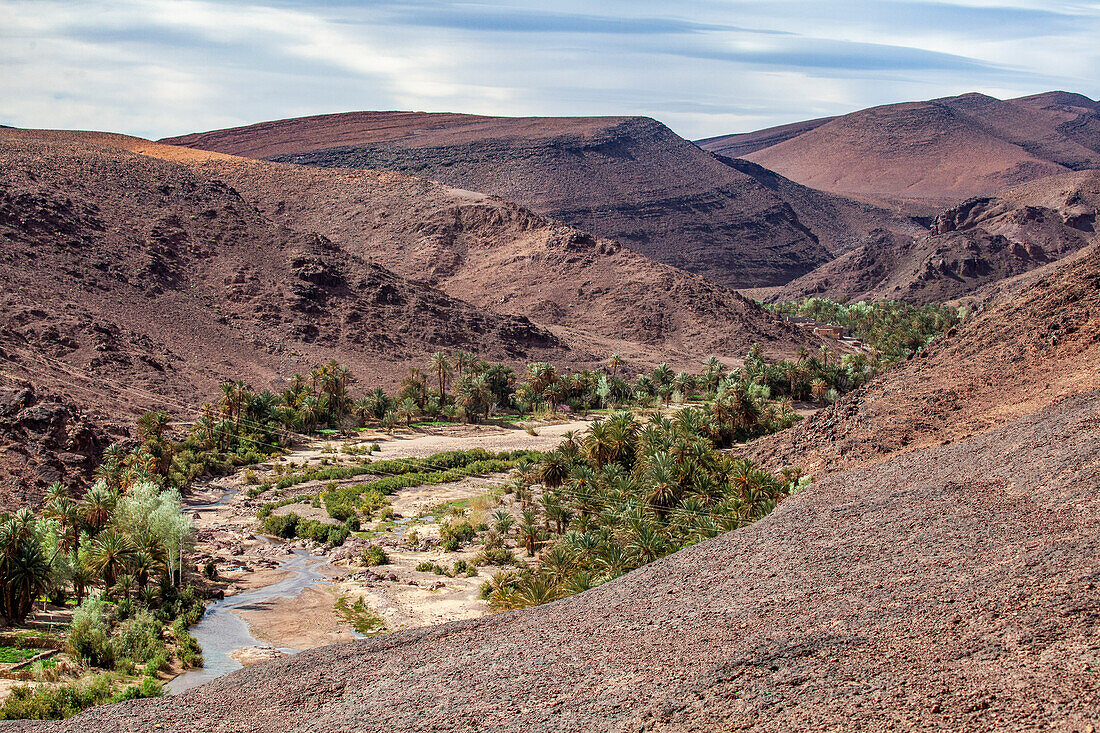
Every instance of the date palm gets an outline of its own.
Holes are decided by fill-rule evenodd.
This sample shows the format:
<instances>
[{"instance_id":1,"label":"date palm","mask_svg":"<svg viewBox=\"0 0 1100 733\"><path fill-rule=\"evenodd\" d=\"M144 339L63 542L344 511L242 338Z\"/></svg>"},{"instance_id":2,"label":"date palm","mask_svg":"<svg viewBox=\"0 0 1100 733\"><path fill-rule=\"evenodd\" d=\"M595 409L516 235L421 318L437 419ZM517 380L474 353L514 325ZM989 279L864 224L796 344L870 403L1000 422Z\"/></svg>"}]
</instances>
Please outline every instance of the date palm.
<instances>
[{"instance_id":1,"label":"date palm","mask_svg":"<svg viewBox=\"0 0 1100 733\"><path fill-rule=\"evenodd\" d=\"M113 514L118 496L103 483L97 482L87 491L80 505L86 525L95 533L103 529L109 522Z\"/></svg>"},{"instance_id":2,"label":"date palm","mask_svg":"<svg viewBox=\"0 0 1100 733\"><path fill-rule=\"evenodd\" d=\"M499 508L492 514L493 526L502 538L506 538L510 529L515 525L515 518L507 509Z\"/></svg>"},{"instance_id":3,"label":"date palm","mask_svg":"<svg viewBox=\"0 0 1100 733\"><path fill-rule=\"evenodd\" d=\"M452 375L452 366L445 352L438 351L432 354L429 363L429 368L437 377L442 404L446 402L446 379Z\"/></svg>"},{"instance_id":4,"label":"date palm","mask_svg":"<svg viewBox=\"0 0 1100 733\"><path fill-rule=\"evenodd\" d=\"M89 549L89 563L92 570L103 578L106 589L113 587L118 576L125 571L129 563L133 559L135 552L134 544L130 537L112 528L108 528L100 533L91 543Z\"/></svg>"},{"instance_id":5,"label":"date palm","mask_svg":"<svg viewBox=\"0 0 1100 733\"><path fill-rule=\"evenodd\" d=\"M533 557L537 546L542 538L542 528L539 526L537 513L533 509L527 508L521 514L521 519L518 527L519 539L520 543L524 546L529 557Z\"/></svg>"},{"instance_id":6,"label":"date palm","mask_svg":"<svg viewBox=\"0 0 1100 733\"><path fill-rule=\"evenodd\" d=\"M616 376L618 371L623 365L623 360L618 353L613 353L608 360L608 367L612 376Z\"/></svg>"}]
</instances>

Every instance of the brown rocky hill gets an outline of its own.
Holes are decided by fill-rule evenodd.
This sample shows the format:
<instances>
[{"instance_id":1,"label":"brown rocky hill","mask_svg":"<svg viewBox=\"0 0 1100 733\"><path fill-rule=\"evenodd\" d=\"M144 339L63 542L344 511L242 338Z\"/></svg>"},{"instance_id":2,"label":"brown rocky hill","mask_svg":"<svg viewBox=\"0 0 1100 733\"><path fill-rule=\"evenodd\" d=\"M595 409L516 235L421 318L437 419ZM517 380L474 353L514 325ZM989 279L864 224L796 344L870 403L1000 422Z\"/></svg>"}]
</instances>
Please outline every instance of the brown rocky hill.
<instances>
[{"instance_id":1,"label":"brown rocky hill","mask_svg":"<svg viewBox=\"0 0 1100 733\"><path fill-rule=\"evenodd\" d=\"M738 294L705 279L656 262L613 241L598 238L498 198L388 172L326 169L233 158L215 158L200 163L202 173L229 182L275 222L300 225L322 233L345 249L405 276L420 280L488 310L525 316L567 334L581 334L590 342L605 343L608 350L660 360L661 350L678 352L697 362L701 355L714 354L737 360L756 342L773 355L791 354L807 339ZM148 147L146 153L172 155L179 147L161 152Z\"/></svg>"},{"instance_id":2,"label":"brown rocky hill","mask_svg":"<svg viewBox=\"0 0 1100 733\"><path fill-rule=\"evenodd\" d=\"M335 357L367 384L393 386L410 364L422 364L432 350L458 348L516 365L547 359L566 369L596 366L615 350L637 368L667 360L678 368L696 369L709 354L736 361L756 342L776 357L819 342L731 291L497 199L391 173L313 169L235 158L116 135L7 130L0 134L0 278L3 282L0 348L7 384L63 394L73 409L122 423L145 408L164 407L181 419L216 394L220 380L239 377L261 388ZM35 443L48 446L35 461L17 457L23 429L14 413L0 420L0 450L14 451L4 488L14 491L14 478L24 475L36 491L61 468L59 453L71 452L57 436ZM76 467L62 477L80 478Z\"/></svg>"},{"instance_id":3,"label":"brown rocky hill","mask_svg":"<svg viewBox=\"0 0 1100 733\"><path fill-rule=\"evenodd\" d=\"M1100 249L1094 245L1017 283L1014 287L1001 287L958 327L909 361L792 429L752 444L746 455L774 466L795 462L814 472L831 471L877 461L895 454L959 441L1045 408L1068 397L1100 388Z\"/></svg>"},{"instance_id":4,"label":"brown rocky hill","mask_svg":"<svg viewBox=\"0 0 1100 733\"><path fill-rule=\"evenodd\" d=\"M745 157L804 185L837 194L897 205L925 214L971 197L990 195L1006 187L1054 174L1100 167L1100 104L1086 97L1063 92L1049 93L1004 101L976 93L927 101L887 105L859 111L793 130L796 134L760 132L703 141L703 146L716 152L735 151L742 145L772 137L779 142L745 153Z\"/></svg>"},{"instance_id":5,"label":"brown rocky hill","mask_svg":"<svg viewBox=\"0 0 1100 733\"><path fill-rule=\"evenodd\" d=\"M20 730L110 732L162 728L177 731L501 730L506 731L670 730L1090 730L1099 722L1100 550L1100 375L1100 256L1092 249L1059 272L1034 282L1023 297L991 307L913 360L796 428L749 446L750 453L777 463L812 461L820 478L759 522L697 545L577 596L528 610L335 645L239 671L178 696L99 707L65 722L15 724Z\"/></svg>"},{"instance_id":6,"label":"brown rocky hill","mask_svg":"<svg viewBox=\"0 0 1100 733\"><path fill-rule=\"evenodd\" d=\"M727 287L778 285L815 268L879 223L870 207L852 207L853 231L845 230L839 243L831 219L812 207L799 210L779 191L683 139L650 118L505 118L398 112L361 112L268 122L241 128L189 135L164 142L252 157L317 166L397 171L508 199L601 237L613 239L656 260L698 274ZM850 203L836 200L833 209Z\"/></svg>"},{"instance_id":7,"label":"brown rocky hill","mask_svg":"<svg viewBox=\"0 0 1100 733\"><path fill-rule=\"evenodd\" d=\"M699 146L706 150L732 158L741 158L753 152L774 145L802 134L831 121L835 117L825 117L797 122L745 133L737 133L712 137L696 141Z\"/></svg>"},{"instance_id":8,"label":"brown rocky hill","mask_svg":"<svg viewBox=\"0 0 1100 733\"><path fill-rule=\"evenodd\" d=\"M570 360L603 358L573 351L555 335L523 317L497 314L451 297L423 283L411 281L347 251L319 234L287 228L265 218L233 188L184 166L54 134L7 130L0 133L0 348L5 382L20 388L29 380L42 393L57 392L76 405L124 422L134 411L163 406L182 419L200 402L213 397L222 378L241 378L259 387L335 357L363 378L393 383L404 366L440 348L463 348L488 358L518 362L533 359ZM4 451L18 450L22 421L4 413Z\"/></svg>"},{"instance_id":9,"label":"brown rocky hill","mask_svg":"<svg viewBox=\"0 0 1100 733\"><path fill-rule=\"evenodd\" d=\"M988 284L1013 277L1044 266L1098 241L1097 218L1100 207L1100 171L1089 170L1047 177L1005 190L996 196L970 199L941 213L923 236L911 237L884 230L847 253L783 287L768 291L769 300L794 300L813 295L827 295L835 299L853 300L891 298L920 303L941 302L961 298Z\"/></svg>"}]
</instances>

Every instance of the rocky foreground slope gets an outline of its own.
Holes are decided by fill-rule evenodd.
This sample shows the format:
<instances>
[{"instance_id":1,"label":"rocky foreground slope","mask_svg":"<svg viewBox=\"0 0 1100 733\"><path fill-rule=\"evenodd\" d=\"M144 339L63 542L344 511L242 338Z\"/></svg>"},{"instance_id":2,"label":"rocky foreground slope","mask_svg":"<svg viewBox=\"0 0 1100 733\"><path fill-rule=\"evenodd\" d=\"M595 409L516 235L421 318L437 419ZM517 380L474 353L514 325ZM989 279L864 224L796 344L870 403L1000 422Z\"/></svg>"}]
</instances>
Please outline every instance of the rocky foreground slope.
<instances>
[{"instance_id":1,"label":"rocky foreground slope","mask_svg":"<svg viewBox=\"0 0 1100 733\"><path fill-rule=\"evenodd\" d=\"M833 209L844 209L848 226L840 232L829 212L788 199L782 191L704 151L650 118L504 118L399 112L360 112L267 122L242 128L189 135L164 142L251 157L318 166L399 171L465 189L501 196L586 231L615 240L658 261L696 273L724 286L745 287L781 284L825 262L875 226L893 224L891 215L826 194L818 194Z\"/></svg>"},{"instance_id":2,"label":"rocky foreground slope","mask_svg":"<svg viewBox=\"0 0 1100 733\"><path fill-rule=\"evenodd\" d=\"M689 548L586 593L535 609L333 646L240 671L177 697L98 708L63 723L16 725L25 730L329 731L354 730L838 730L891 729L1087 731L1100 724L1100 532L1100 375L1100 259L1094 251L1032 286L1024 298L993 306L930 350L797 428L748 447L766 461L814 460L819 479L758 523Z\"/></svg>"},{"instance_id":3,"label":"rocky foreground slope","mask_svg":"<svg viewBox=\"0 0 1100 733\"><path fill-rule=\"evenodd\" d=\"M804 185L829 192L902 207L925 214L973 196L990 195L1003 188L1058 173L1100 168L1100 103L1078 94L1050 92L1016 99L1002 100L975 93L926 101L886 105L839 116L752 133L720 137L700 142L705 149L727 155L740 155Z\"/></svg>"}]
</instances>

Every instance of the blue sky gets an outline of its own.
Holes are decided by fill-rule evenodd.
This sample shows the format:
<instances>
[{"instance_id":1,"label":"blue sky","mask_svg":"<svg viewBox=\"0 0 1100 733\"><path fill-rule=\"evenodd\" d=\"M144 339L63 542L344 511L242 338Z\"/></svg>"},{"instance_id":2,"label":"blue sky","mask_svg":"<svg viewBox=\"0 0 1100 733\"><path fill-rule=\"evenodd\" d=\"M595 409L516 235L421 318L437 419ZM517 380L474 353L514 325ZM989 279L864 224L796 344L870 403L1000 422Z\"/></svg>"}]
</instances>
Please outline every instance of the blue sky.
<instances>
[{"instance_id":1,"label":"blue sky","mask_svg":"<svg viewBox=\"0 0 1100 733\"><path fill-rule=\"evenodd\" d=\"M315 2L301 0L0 0L0 123L22 126L114 130L153 138L285 117L361 109L405 109L511 115L650 115L690 138L742 131L886 103L979 91L1004 98L1058 88L1100 97L1100 2L823 0L709 0L670 2L631 0L537 2L398 0Z\"/></svg>"}]
</instances>

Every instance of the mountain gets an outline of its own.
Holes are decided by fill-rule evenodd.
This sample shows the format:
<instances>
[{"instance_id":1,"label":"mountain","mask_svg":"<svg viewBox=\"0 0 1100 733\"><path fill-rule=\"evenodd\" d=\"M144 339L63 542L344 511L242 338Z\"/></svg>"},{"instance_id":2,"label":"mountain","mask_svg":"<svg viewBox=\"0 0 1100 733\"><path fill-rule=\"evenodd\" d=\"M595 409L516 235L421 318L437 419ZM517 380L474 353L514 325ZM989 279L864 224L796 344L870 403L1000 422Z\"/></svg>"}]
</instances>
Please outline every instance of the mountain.
<instances>
[{"instance_id":1,"label":"mountain","mask_svg":"<svg viewBox=\"0 0 1100 733\"><path fill-rule=\"evenodd\" d=\"M392 384L406 365L440 348L461 348L506 361L583 359L556 336L523 317L497 314L448 296L425 284L409 280L344 250L321 235L273 224L224 182L199 175L188 167L81 140L79 135L8 130L0 133L0 344L6 382L18 391L29 385L42 394L62 393L70 403L116 421L156 405L185 420L201 401L214 397L221 379L240 378L260 386L336 357L361 377ZM0 426L0 456L25 437L26 399L13 397ZM56 456L44 450L42 460L56 469ZM30 470L25 475L30 485L41 483ZM58 477L48 470L40 481Z\"/></svg>"},{"instance_id":2,"label":"mountain","mask_svg":"<svg viewBox=\"0 0 1100 733\"><path fill-rule=\"evenodd\" d=\"M802 134L831 121L835 117L825 117L787 124L752 132L723 135L699 140L695 142L703 149L732 158L741 158L755 151L772 146Z\"/></svg>"},{"instance_id":3,"label":"mountain","mask_svg":"<svg viewBox=\"0 0 1100 733\"><path fill-rule=\"evenodd\" d=\"M652 119L639 117L589 118L508 118L402 112L358 112L278 121L169 139L162 142L269 160L334 168L355 168L397 171L508 199L600 237L610 238L657 261L692 272L729 287L776 285L808 272L879 223L870 207L860 209L838 199L831 206L851 208L855 230L845 230L839 242L832 222L815 209L798 210L782 194L729 162L707 153Z\"/></svg>"},{"instance_id":4,"label":"mountain","mask_svg":"<svg viewBox=\"0 0 1100 733\"><path fill-rule=\"evenodd\" d=\"M151 407L163 407L184 420L227 379L241 379L263 388L335 357L368 385L393 386L410 365L420 365L437 349L460 349L517 366L550 360L563 369L601 365L613 351L640 369L666 360L678 368L696 369L711 354L736 361L756 342L775 357L822 344L726 288L650 260L623 247L546 219L515 204L392 173L315 169L242 159L109 134L5 130L0 135L0 350L12 407L0 409L0 500L40 489L55 478L78 480L95 457L65 437L68 426L121 422ZM43 448L30 453L18 447L28 442L25 388L63 411L30 442ZM72 453L68 471L60 453Z\"/></svg>"},{"instance_id":5,"label":"mountain","mask_svg":"<svg viewBox=\"0 0 1100 733\"><path fill-rule=\"evenodd\" d=\"M741 135L716 138L701 142L703 147L723 154L743 150L746 158L806 186L924 214L971 197L991 195L1006 187L1064 172L1100 168L1100 103L1078 94L1051 92L1017 99L1001 100L975 93L920 102L884 105L841 116ZM756 141L775 143L757 147Z\"/></svg>"},{"instance_id":6,"label":"mountain","mask_svg":"<svg viewBox=\"0 0 1100 733\"><path fill-rule=\"evenodd\" d=\"M824 294L835 299L852 300L890 298L922 303L959 299L990 283L1010 278L1047 265L1098 241L1097 218L1100 208L1100 171L1090 170L1046 177L999 192L998 196L973 198L948 209L934 219L929 231L915 238L884 230L858 247L810 273L768 293L769 300L794 300Z\"/></svg>"},{"instance_id":7,"label":"mountain","mask_svg":"<svg viewBox=\"0 0 1100 733\"><path fill-rule=\"evenodd\" d=\"M1096 720L1100 584L1097 580L1100 510L1100 377L1094 367L1100 354L1100 255L1093 248L1008 301L995 303L924 352L793 429L750 444L743 451L775 466L795 460L817 471L818 479L757 523L705 541L576 596L535 608L326 647L241 670L177 696L98 707L68 721L35 725L42 731L128 731L158 726L176 731L458 730L540 731L628 730L1088 729Z\"/></svg>"}]
</instances>

